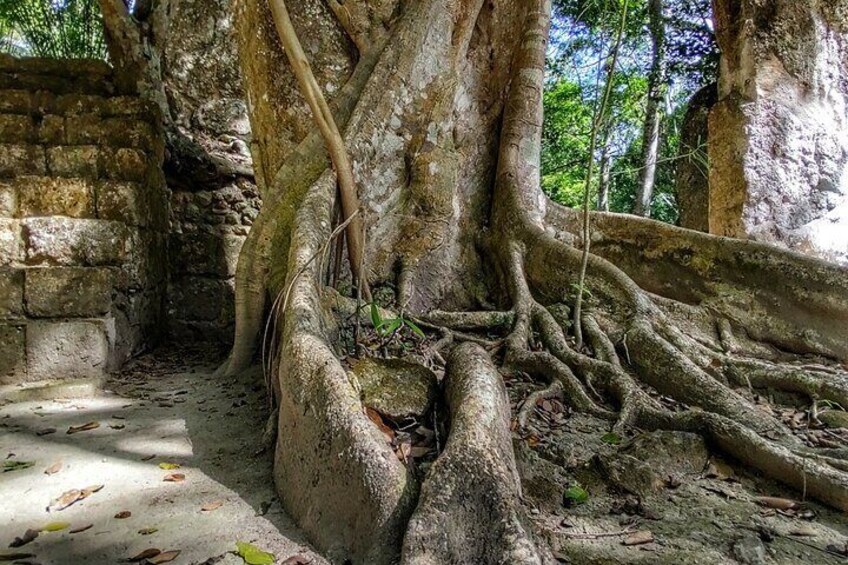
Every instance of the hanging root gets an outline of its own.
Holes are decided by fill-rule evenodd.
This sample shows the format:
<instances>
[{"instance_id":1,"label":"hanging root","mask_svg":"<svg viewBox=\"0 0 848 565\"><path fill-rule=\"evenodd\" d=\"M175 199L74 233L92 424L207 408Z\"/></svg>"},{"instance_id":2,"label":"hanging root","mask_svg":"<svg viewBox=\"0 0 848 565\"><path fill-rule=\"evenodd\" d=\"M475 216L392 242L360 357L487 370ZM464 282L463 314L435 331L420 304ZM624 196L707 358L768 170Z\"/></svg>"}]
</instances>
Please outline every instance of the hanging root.
<instances>
[{"instance_id":1,"label":"hanging root","mask_svg":"<svg viewBox=\"0 0 848 565\"><path fill-rule=\"evenodd\" d=\"M450 413L450 432L445 449L433 465L421 489L418 506L410 520L403 546L403 563L413 565L453 563L543 563L543 555L535 544L522 514L520 482L515 463L509 426L509 404L505 388L497 370L485 350L474 344L466 343L455 347L448 361L445 395Z\"/></svg>"}]
</instances>

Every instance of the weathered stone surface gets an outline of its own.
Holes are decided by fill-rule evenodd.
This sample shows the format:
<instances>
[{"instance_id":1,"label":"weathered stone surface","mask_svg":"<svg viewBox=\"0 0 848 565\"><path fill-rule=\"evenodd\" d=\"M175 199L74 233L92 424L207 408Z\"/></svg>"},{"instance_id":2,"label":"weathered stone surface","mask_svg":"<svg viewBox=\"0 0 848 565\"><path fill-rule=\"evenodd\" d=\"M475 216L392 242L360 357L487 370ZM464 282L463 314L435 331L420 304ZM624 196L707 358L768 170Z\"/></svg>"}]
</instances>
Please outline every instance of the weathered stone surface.
<instances>
[{"instance_id":1,"label":"weathered stone surface","mask_svg":"<svg viewBox=\"0 0 848 565\"><path fill-rule=\"evenodd\" d=\"M47 144L62 144L66 142L65 127L65 120L62 116L48 115L43 117L37 127L36 138L39 142Z\"/></svg>"},{"instance_id":2,"label":"weathered stone surface","mask_svg":"<svg viewBox=\"0 0 848 565\"><path fill-rule=\"evenodd\" d=\"M682 126L678 161L676 167L676 176L675 180L679 213L679 225L686 228L709 233L709 171L708 154L709 112L717 101L717 85L713 83L702 88L690 99Z\"/></svg>"},{"instance_id":3,"label":"weathered stone surface","mask_svg":"<svg viewBox=\"0 0 848 565\"><path fill-rule=\"evenodd\" d=\"M144 181L148 173L148 161L145 153L140 150L128 148L101 148L100 153L100 170L104 178L113 180L136 181Z\"/></svg>"},{"instance_id":4,"label":"weathered stone surface","mask_svg":"<svg viewBox=\"0 0 848 565\"><path fill-rule=\"evenodd\" d=\"M60 146L48 148L47 153L48 169L51 175L62 177L81 177L93 179L98 178L99 149L95 146Z\"/></svg>"},{"instance_id":5,"label":"weathered stone surface","mask_svg":"<svg viewBox=\"0 0 848 565\"><path fill-rule=\"evenodd\" d=\"M0 114L0 142L5 143L27 143L35 140L35 125L31 117L27 115L9 114Z\"/></svg>"},{"instance_id":6,"label":"weathered stone surface","mask_svg":"<svg viewBox=\"0 0 848 565\"><path fill-rule=\"evenodd\" d=\"M29 91L17 89L6 89L0 92L0 112L11 114L26 114L30 113L31 103L31 95Z\"/></svg>"},{"instance_id":7,"label":"weathered stone surface","mask_svg":"<svg viewBox=\"0 0 848 565\"><path fill-rule=\"evenodd\" d=\"M438 383L434 373L422 365L398 359L362 358L353 365L353 372L359 382L363 404L396 421L411 417L423 418L430 410L438 392Z\"/></svg>"},{"instance_id":8,"label":"weathered stone surface","mask_svg":"<svg viewBox=\"0 0 848 565\"><path fill-rule=\"evenodd\" d=\"M27 263L32 265L97 266L121 264L126 257L128 233L125 224L104 220L80 220L57 217L29 218L23 221L23 227Z\"/></svg>"},{"instance_id":9,"label":"weathered stone surface","mask_svg":"<svg viewBox=\"0 0 848 565\"><path fill-rule=\"evenodd\" d=\"M818 416L819 420L829 427L832 428L848 428L848 412L831 409L819 412Z\"/></svg>"},{"instance_id":10,"label":"weathered stone surface","mask_svg":"<svg viewBox=\"0 0 848 565\"><path fill-rule=\"evenodd\" d=\"M7 267L0 267L0 319L17 319L22 317L24 313L23 302L24 274L23 270Z\"/></svg>"},{"instance_id":11,"label":"weathered stone surface","mask_svg":"<svg viewBox=\"0 0 848 565\"><path fill-rule=\"evenodd\" d=\"M0 265L8 265L22 262L24 255L24 249L21 231L21 222L14 220L0 218Z\"/></svg>"},{"instance_id":12,"label":"weathered stone surface","mask_svg":"<svg viewBox=\"0 0 848 565\"><path fill-rule=\"evenodd\" d=\"M26 379L26 329L23 325L5 324L0 323L0 383L9 384Z\"/></svg>"},{"instance_id":13,"label":"weathered stone surface","mask_svg":"<svg viewBox=\"0 0 848 565\"><path fill-rule=\"evenodd\" d=\"M169 285L168 312L169 317L185 321L215 321L221 319L226 313L227 308L231 310L234 298L234 284L232 280L221 280L204 277L189 276L175 280Z\"/></svg>"},{"instance_id":14,"label":"weathered stone surface","mask_svg":"<svg viewBox=\"0 0 848 565\"><path fill-rule=\"evenodd\" d=\"M244 237L227 234L214 234L199 232L192 233L172 234L169 244L173 273L178 274L205 274L228 277L234 275L240 250L244 241Z\"/></svg>"},{"instance_id":15,"label":"weathered stone surface","mask_svg":"<svg viewBox=\"0 0 848 565\"><path fill-rule=\"evenodd\" d=\"M96 192L97 198L97 214L99 218L109 220L120 221L132 226L148 226L150 218L150 206L145 187L137 183L128 182L102 181L97 184Z\"/></svg>"},{"instance_id":16,"label":"weathered stone surface","mask_svg":"<svg viewBox=\"0 0 848 565\"><path fill-rule=\"evenodd\" d=\"M64 379L94 377L101 376L107 369L108 365L112 331L106 321L87 320L83 321L52 322L42 321L28 323L26 343L27 380Z\"/></svg>"},{"instance_id":17,"label":"weathered stone surface","mask_svg":"<svg viewBox=\"0 0 848 565\"><path fill-rule=\"evenodd\" d=\"M95 214L94 193L91 183L84 179L22 176L17 179L20 216L24 217L57 215L78 218L93 218Z\"/></svg>"},{"instance_id":18,"label":"weathered stone surface","mask_svg":"<svg viewBox=\"0 0 848 565\"><path fill-rule=\"evenodd\" d=\"M848 73L848 28L844 22L848 1L808 2L737 0L718 0L714 3L717 35L722 54L719 102L710 116L710 232L770 242L838 262L848 263L848 87L843 79Z\"/></svg>"},{"instance_id":19,"label":"weathered stone surface","mask_svg":"<svg viewBox=\"0 0 848 565\"><path fill-rule=\"evenodd\" d=\"M0 144L0 177L14 177L20 175L43 175L46 171L46 159L44 147L33 145L7 144Z\"/></svg>"},{"instance_id":20,"label":"weathered stone surface","mask_svg":"<svg viewBox=\"0 0 848 565\"><path fill-rule=\"evenodd\" d=\"M10 218L16 216L18 207L17 206L17 188L15 183L11 181L0 181L0 217Z\"/></svg>"},{"instance_id":21,"label":"weathered stone surface","mask_svg":"<svg viewBox=\"0 0 848 565\"><path fill-rule=\"evenodd\" d=\"M96 317L106 314L110 311L112 300L112 274L110 268L57 267L27 269L25 289L26 308L29 315L33 317Z\"/></svg>"},{"instance_id":22,"label":"weathered stone surface","mask_svg":"<svg viewBox=\"0 0 848 565\"><path fill-rule=\"evenodd\" d=\"M601 454L598 458L601 468L612 482L631 493L644 496L661 491L669 480L676 481L702 472L708 460L708 452L702 437L696 434L659 431L661 432L644 433L623 445L616 452Z\"/></svg>"}]
</instances>

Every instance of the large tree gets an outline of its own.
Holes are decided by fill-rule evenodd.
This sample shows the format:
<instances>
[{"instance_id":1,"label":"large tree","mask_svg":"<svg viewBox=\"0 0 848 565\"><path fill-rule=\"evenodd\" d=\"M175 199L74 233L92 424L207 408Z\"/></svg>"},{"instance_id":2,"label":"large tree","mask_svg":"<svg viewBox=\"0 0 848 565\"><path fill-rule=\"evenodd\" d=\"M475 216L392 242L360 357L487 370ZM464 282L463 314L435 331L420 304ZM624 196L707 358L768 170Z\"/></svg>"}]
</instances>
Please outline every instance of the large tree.
<instances>
[{"instance_id":1,"label":"large tree","mask_svg":"<svg viewBox=\"0 0 848 565\"><path fill-rule=\"evenodd\" d=\"M546 0L303 0L287 6L305 53L288 52L300 73L310 72L330 102L327 110L340 131L356 183L365 234L361 273L372 289L392 284L397 290L393 308L425 324L439 339L427 340L433 359L447 358L441 404L450 414L449 436L423 481L395 455L384 435L364 413L356 381L342 365L342 339L350 326L370 323L360 312L361 283L339 292L329 284L325 258L338 224L336 175L320 128L316 125L277 33L283 6L278 0L273 15L267 0L235 0L234 13L251 124L257 181L263 192L263 207L241 254L237 276L237 326L235 346L220 372L231 375L248 367L261 341L271 344L271 380L278 409L275 480L286 510L333 561L429 563L540 563L549 555L524 516L509 427L510 413L499 369L530 373L576 409L604 418L619 434L632 427L700 432L720 449L767 474L839 508L848 510L848 465L841 450L816 451L800 442L782 423L733 390L738 385L793 391L848 406L848 382L839 364L848 361L848 272L826 263L757 243L710 236L639 218L598 213L590 215L590 251L581 328L586 344L577 348L563 310L574 301L584 242L580 214L549 201L539 188L543 85L550 5ZM652 391L679 400L686 409L673 411L658 402Z\"/></svg>"}]
</instances>

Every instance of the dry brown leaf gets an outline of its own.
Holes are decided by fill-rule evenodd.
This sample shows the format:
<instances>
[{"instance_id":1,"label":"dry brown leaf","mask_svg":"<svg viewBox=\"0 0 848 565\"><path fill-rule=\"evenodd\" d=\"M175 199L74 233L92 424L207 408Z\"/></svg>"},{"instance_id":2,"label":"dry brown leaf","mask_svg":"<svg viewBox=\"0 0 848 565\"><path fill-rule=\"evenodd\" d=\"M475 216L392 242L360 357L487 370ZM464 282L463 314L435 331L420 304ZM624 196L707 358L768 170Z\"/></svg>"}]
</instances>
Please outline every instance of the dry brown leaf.
<instances>
[{"instance_id":1,"label":"dry brown leaf","mask_svg":"<svg viewBox=\"0 0 848 565\"><path fill-rule=\"evenodd\" d=\"M219 508L223 505L223 501L217 500L219 501L208 502L210 503L205 504L201 507L201 511L208 512L213 511Z\"/></svg>"},{"instance_id":2,"label":"dry brown leaf","mask_svg":"<svg viewBox=\"0 0 848 565\"><path fill-rule=\"evenodd\" d=\"M54 433L57 431L56 428L49 427L51 428L47 428L37 431L36 435L40 437Z\"/></svg>"},{"instance_id":3,"label":"dry brown leaf","mask_svg":"<svg viewBox=\"0 0 848 565\"><path fill-rule=\"evenodd\" d=\"M765 497L757 497L756 501L760 504L769 508L780 510L792 510L797 509L801 506L798 502L790 499L775 497Z\"/></svg>"},{"instance_id":4,"label":"dry brown leaf","mask_svg":"<svg viewBox=\"0 0 848 565\"><path fill-rule=\"evenodd\" d=\"M131 517L132 513L130 512L132 511L124 510L115 514L114 518L119 519L125 519Z\"/></svg>"},{"instance_id":5,"label":"dry brown leaf","mask_svg":"<svg viewBox=\"0 0 848 565\"><path fill-rule=\"evenodd\" d=\"M623 541L623 545L630 546L641 545L655 541L652 532L645 530L640 530L642 531L637 531L627 536Z\"/></svg>"},{"instance_id":6,"label":"dry brown leaf","mask_svg":"<svg viewBox=\"0 0 848 565\"><path fill-rule=\"evenodd\" d=\"M92 421L79 426L70 426L66 433L68 434L72 434L85 431L89 431L100 427L100 423L96 421Z\"/></svg>"},{"instance_id":7,"label":"dry brown leaf","mask_svg":"<svg viewBox=\"0 0 848 565\"><path fill-rule=\"evenodd\" d=\"M52 475L58 472L62 469L63 463L60 461L58 461L53 464L44 470L44 474L51 475Z\"/></svg>"},{"instance_id":8,"label":"dry brown leaf","mask_svg":"<svg viewBox=\"0 0 848 565\"><path fill-rule=\"evenodd\" d=\"M154 454L150 454L152 455L146 456L141 458L141 461L147 461L151 460L157 456Z\"/></svg>"},{"instance_id":9,"label":"dry brown leaf","mask_svg":"<svg viewBox=\"0 0 848 565\"><path fill-rule=\"evenodd\" d=\"M413 458L419 458L427 456L433 449L432 447L420 446L415 446L411 448L410 455Z\"/></svg>"},{"instance_id":10,"label":"dry brown leaf","mask_svg":"<svg viewBox=\"0 0 848 565\"><path fill-rule=\"evenodd\" d=\"M142 536L150 535L157 532L159 528L150 527L149 528L145 528L138 530L137 534L144 535Z\"/></svg>"},{"instance_id":11,"label":"dry brown leaf","mask_svg":"<svg viewBox=\"0 0 848 565\"><path fill-rule=\"evenodd\" d=\"M129 562L139 562L143 560L152 558L157 556L161 554L161 550L154 548L149 548L128 559Z\"/></svg>"},{"instance_id":12,"label":"dry brown leaf","mask_svg":"<svg viewBox=\"0 0 848 565\"><path fill-rule=\"evenodd\" d=\"M27 529L23 535L14 539L9 545L10 548L17 548L27 544L31 542L37 538L39 534L39 530L31 529Z\"/></svg>"},{"instance_id":13,"label":"dry brown leaf","mask_svg":"<svg viewBox=\"0 0 848 565\"><path fill-rule=\"evenodd\" d=\"M85 488L81 490L81 498L83 499L88 497L92 494L98 492L105 486L102 484L98 485L92 485Z\"/></svg>"},{"instance_id":14,"label":"dry brown leaf","mask_svg":"<svg viewBox=\"0 0 848 565\"><path fill-rule=\"evenodd\" d=\"M180 550L173 550L169 551L163 552L154 557L148 559L148 562L153 565L170 562L177 558L181 552Z\"/></svg>"},{"instance_id":15,"label":"dry brown leaf","mask_svg":"<svg viewBox=\"0 0 848 565\"><path fill-rule=\"evenodd\" d=\"M803 524L789 531L789 534L793 536L804 537L814 537L818 534L815 529L808 525Z\"/></svg>"},{"instance_id":16,"label":"dry brown leaf","mask_svg":"<svg viewBox=\"0 0 848 565\"><path fill-rule=\"evenodd\" d=\"M297 554L290 557L283 561L281 565L308 565L314 561L310 558L301 554Z\"/></svg>"},{"instance_id":17,"label":"dry brown leaf","mask_svg":"<svg viewBox=\"0 0 848 565\"><path fill-rule=\"evenodd\" d=\"M173 473L166 475L163 479L163 481L168 482L180 482L184 480L185 479L185 475L180 473Z\"/></svg>"},{"instance_id":18,"label":"dry brown leaf","mask_svg":"<svg viewBox=\"0 0 848 565\"><path fill-rule=\"evenodd\" d=\"M393 440L395 436L395 432L390 427L386 425L382 416L379 412L371 408L366 408L366 414L371 421L379 428L381 432L385 434L390 440Z\"/></svg>"},{"instance_id":19,"label":"dry brown leaf","mask_svg":"<svg viewBox=\"0 0 848 565\"><path fill-rule=\"evenodd\" d=\"M73 489L65 492L51 502L48 508L48 511L60 511L65 509L83 498L81 489Z\"/></svg>"},{"instance_id":20,"label":"dry brown leaf","mask_svg":"<svg viewBox=\"0 0 848 565\"><path fill-rule=\"evenodd\" d=\"M69 531L70 534L74 534L83 532L93 527L93 524L88 524L86 525L74 528L70 530Z\"/></svg>"}]
</instances>

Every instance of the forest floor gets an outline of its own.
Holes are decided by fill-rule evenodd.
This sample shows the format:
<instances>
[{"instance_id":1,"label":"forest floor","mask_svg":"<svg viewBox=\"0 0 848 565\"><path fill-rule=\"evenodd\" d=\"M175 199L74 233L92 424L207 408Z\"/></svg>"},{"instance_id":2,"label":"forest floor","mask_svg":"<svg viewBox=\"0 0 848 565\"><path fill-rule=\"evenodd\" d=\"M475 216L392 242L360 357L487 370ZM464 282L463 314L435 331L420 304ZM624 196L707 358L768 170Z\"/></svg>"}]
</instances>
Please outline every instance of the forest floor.
<instances>
[{"instance_id":1,"label":"forest floor","mask_svg":"<svg viewBox=\"0 0 848 565\"><path fill-rule=\"evenodd\" d=\"M0 456L6 469L18 461L17 469L0 474L0 555L13 553L32 554L17 561L47 565L119 563L154 548L162 552L161 559L180 551L173 564L236 564L244 561L233 553L239 540L274 554L278 562L325 564L313 551L281 508L274 491L271 473L273 450L260 451L268 412L262 375L254 370L234 379L217 379L212 374L221 355L216 351L156 351L135 360L105 385L109 392L52 401L0 402ZM97 485L103 488L61 510L47 507L64 493ZM35 540L13 549L8 546L31 529L37 531L49 526L63 529L53 532L41 531ZM72 425L92 428L68 434ZM79 494L71 493L61 503L72 501Z\"/></svg>"},{"instance_id":2,"label":"forest floor","mask_svg":"<svg viewBox=\"0 0 848 565\"><path fill-rule=\"evenodd\" d=\"M272 450L262 451L262 436L268 412L262 374L256 369L233 379L218 379L212 374L219 359L217 352L172 350L155 352L135 360L106 384L109 392L47 401L31 400L0 405L0 454L5 466L18 467L0 475L0 556L13 552L33 555L18 562L49 564L116 563L151 549L180 552L173 564L235 564L244 562L234 553L236 541L247 542L276 555L277 562L326 564L310 547L281 508L272 486ZM557 400L540 401L525 431L514 434L528 514L562 563L653 563L696 564L845 563L848 517L820 505L803 501L804 496L712 455L698 436L676 433L635 434L624 439L607 433L609 424L569 410ZM518 374L504 376L515 413L535 385ZM97 485L103 488L61 510L47 508L64 493ZM17 548L7 547L15 538L51 526L63 529L42 532L33 540ZM68 435L71 426L83 429Z\"/></svg>"}]
</instances>

